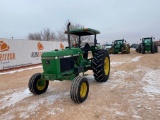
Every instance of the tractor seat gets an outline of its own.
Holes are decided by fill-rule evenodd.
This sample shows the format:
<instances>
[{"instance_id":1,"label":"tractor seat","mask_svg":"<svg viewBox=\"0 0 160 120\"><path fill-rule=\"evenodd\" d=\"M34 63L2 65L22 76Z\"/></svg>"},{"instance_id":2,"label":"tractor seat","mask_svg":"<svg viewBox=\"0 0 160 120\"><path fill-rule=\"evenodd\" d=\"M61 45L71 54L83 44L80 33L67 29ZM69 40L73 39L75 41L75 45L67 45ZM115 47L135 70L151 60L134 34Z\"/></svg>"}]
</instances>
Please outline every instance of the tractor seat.
<instances>
[{"instance_id":1,"label":"tractor seat","mask_svg":"<svg viewBox=\"0 0 160 120\"><path fill-rule=\"evenodd\" d=\"M83 48L82 47L83 53L83 58L87 59L88 57L88 51L92 50L91 49L91 48L87 42Z\"/></svg>"}]
</instances>

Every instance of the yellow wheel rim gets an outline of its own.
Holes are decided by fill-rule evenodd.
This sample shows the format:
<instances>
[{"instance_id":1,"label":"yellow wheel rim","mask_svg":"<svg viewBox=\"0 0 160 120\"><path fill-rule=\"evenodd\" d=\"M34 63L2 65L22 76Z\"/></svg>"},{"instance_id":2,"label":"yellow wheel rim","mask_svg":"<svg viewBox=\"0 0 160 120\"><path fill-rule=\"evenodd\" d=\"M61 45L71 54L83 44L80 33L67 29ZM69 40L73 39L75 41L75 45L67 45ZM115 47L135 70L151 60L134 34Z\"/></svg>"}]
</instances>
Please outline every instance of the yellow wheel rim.
<instances>
[{"instance_id":1,"label":"yellow wheel rim","mask_svg":"<svg viewBox=\"0 0 160 120\"><path fill-rule=\"evenodd\" d=\"M109 71L109 60L107 56L104 61L104 69L105 75L108 75Z\"/></svg>"},{"instance_id":2,"label":"yellow wheel rim","mask_svg":"<svg viewBox=\"0 0 160 120\"><path fill-rule=\"evenodd\" d=\"M37 89L39 90L43 90L44 89L46 85L46 81L44 80L39 79L36 84Z\"/></svg>"},{"instance_id":3,"label":"yellow wheel rim","mask_svg":"<svg viewBox=\"0 0 160 120\"><path fill-rule=\"evenodd\" d=\"M80 95L82 98L86 96L87 90L87 85L84 81L81 85L80 90Z\"/></svg>"}]
</instances>

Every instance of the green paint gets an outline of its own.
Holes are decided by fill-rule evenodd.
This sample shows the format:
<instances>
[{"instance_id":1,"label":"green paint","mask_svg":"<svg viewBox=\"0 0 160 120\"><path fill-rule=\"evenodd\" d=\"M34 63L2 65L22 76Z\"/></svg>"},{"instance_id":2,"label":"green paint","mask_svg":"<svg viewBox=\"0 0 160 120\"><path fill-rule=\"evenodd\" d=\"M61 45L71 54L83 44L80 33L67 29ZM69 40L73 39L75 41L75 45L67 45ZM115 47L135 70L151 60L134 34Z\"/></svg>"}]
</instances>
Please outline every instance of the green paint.
<instances>
[{"instance_id":1,"label":"green paint","mask_svg":"<svg viewBox=\"0 0 160 120\"><path fill-rule=\"evenodd\" d=\"M78 29L70 30L69 33L74 35L81 36L92 35L99 34L101 33L97 30L89 28L80 28L82 29ZM65 33L67 33L66 31Z\"/></svg>"}]
</instances>

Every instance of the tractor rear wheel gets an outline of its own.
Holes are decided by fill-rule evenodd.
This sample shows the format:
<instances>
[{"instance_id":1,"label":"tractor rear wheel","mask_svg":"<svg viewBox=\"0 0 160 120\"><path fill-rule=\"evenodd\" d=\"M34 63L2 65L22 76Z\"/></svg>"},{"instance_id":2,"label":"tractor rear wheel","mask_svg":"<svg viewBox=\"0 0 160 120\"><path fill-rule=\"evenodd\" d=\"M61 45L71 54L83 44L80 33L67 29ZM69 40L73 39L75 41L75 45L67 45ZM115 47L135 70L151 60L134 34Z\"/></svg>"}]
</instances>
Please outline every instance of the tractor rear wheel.
<instances>
[{"instance_id":1,"label":"tractor rear wheel","mask_svg":"<svg viewBox=\"0 0 160 120\"><path fill-rule=\"evenodd\" d=\"M71 99L76 103L81 103L85 101L88 95L89 89L89 84L87 78L79 76L75 77L73 81L72 81L70 93Z\"/></svg>"},{"instance_id":2,"label":"tractor rear wheel","mask_svg":"<svg viewBox=\"0 0 160 120\"><path fill-rule=\"evenodd\" d=\"M121 54L124 54L126 52L124 50L126 49L123 47L121 49Z\"/></svg>"},{"instance_id":3,"label":"tractor rear wheel","mask_svg":"<svg viewBox=\"0 0 160 120\"><path fill-rule=\"evenodd\" d=\"M110 71L110 58L108 52L104 50L101 50L97 52L93 58L92 63L92 69L94 73L94 77L97 82L106 82L108 80Z\"/></svg>"},{"instance_id":4,"label":"tractor rear wheel","mask_svg":"<svg viewBox=\"0 0 160 120\"><path fill-rule=\"evenodd\" d=\"M128 54L130 54L130 48L128 48L127 53Z\"/></svg>"},{"instance_id":5,"label":"tractor rear wheel","mask_svg":"<svg viewBox=\"0 0 160 120\"><path fill-rule=\"evenodd\" d=\"M46 80L42 80L41 77L41 73L37 73L33 75L32 75L29 81L28 85L30 92L34 93L32 94L37 94L38 95L43 93L47 90L49 83L50 82Z\"/></svg>"},{"instance_id":6,"label":"tractor rear wheel","mask_svg":"<svg viewBox=\"0 0 160 120\"><path fill-rule=\"evenodd\" d=\"M129 54L130 52L130 47L128 45L126 48L126 54Z\"/></svg>"}]
</instances>

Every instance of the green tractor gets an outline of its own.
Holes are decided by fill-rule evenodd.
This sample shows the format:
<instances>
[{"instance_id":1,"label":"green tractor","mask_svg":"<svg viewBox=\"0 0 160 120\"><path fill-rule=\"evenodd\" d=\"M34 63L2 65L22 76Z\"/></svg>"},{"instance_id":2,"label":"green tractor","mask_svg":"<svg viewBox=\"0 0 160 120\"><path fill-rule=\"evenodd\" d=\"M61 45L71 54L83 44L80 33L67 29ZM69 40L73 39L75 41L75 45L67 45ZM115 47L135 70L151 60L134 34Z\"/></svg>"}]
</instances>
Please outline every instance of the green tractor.
<instances>
[{"instance_id":1,"label":"green tractor","mask_svg":"<svg viewBox=\"0 0 160 120\"><path fill-rule=\"evenodd\" d=\"M123 55L124 53L129 54L130 52L130 45L126 43L127 42L123 39L121 40L116 40L114 41L111 49L112 49L112 53L115 54L119 53L120 51Z\"/></svg>"},{"instance_id":2,"label":"green tractor","mask_svg":"<svg viewBox=\"0 0 160 120\"><path fill-rule=\"evenodd\" d=\"M58 49L48 52L44 52L41 57L43 68L43 73L37 73L31 76L28 85L30 92L37 95L44 93L47 89L49 84L49 81L59 80L60 81L67 80L71 80L72 82L70 92L70 96L72 100L76 103L81 103L86 100L89 90L89 83L87 79L84 75L84 71L85 72L89 70L93 70L95 80L98 82L105 82L108 80L110 72L110 58L107 50L102 50L97 47L97 42L96 35L100 33L99 31L89 28L85 28L79 29L69 30L70 22L67 26L68 41L69 46L62 50L56 50ZM90 47L88 43L86 43L84 47L81 47L81 37L85 36L89 36L87 35L94 35L94 45ZM78 43L75 47L71 47L70 34L78 36ZM94 58L88 58L88 53L90 50L93 57Z\"/></svg>"},{"instance_id":3,"label":"green tractor","mask_svg":"<svg viewBox=\"0 0 160 120\"><path fill-rule=\"evenodd\" d=\"M138 48L139 53L145 54L146 51L149 52L153 53L158 52L158 47L153 41L154 38L152 37L145 37L147 38L142 38L142 43L139 44L139 50ZM141 40L141 39L140 38L140 40Z\"/></svg>"}]
</instances>

